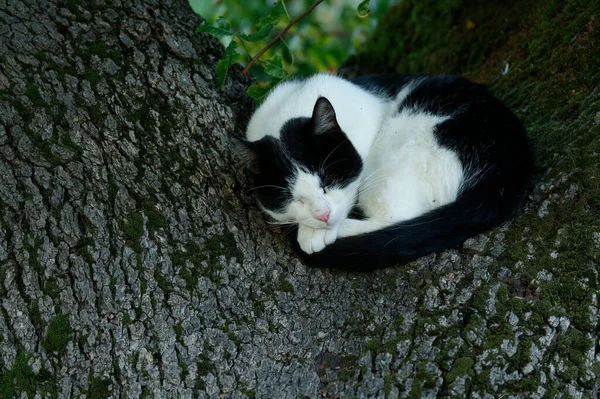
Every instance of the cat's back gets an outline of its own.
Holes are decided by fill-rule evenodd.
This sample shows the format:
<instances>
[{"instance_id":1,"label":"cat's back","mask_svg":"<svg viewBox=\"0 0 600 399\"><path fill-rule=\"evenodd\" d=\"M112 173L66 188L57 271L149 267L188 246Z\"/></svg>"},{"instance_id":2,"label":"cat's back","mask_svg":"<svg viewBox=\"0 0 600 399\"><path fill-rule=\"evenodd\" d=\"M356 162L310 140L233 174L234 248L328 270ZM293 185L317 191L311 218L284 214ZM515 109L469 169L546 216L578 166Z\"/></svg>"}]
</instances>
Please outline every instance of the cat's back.
<instances>
[{"instance_id":1,"label":"cat's back","mask_svg":"<svg viewBox=\"0 0 600 399\"><path fill-rule=\"evenodd\" d=\"M307 79L286 81L276 86L252 116L247 128L246 136L249 141L256 141L266 136L271 136L279 138L282 127L291 119L304 117L310 118L315 104L319 97L326 97L334 107L338 124L356 146L359 153L366 151L370 143L370 136L374 136L380 125L388 105L385 100L371 92L338 76L325 74L317 74ZM362 140L365 144L361 145Z\"/></svg>"}]
</instances>

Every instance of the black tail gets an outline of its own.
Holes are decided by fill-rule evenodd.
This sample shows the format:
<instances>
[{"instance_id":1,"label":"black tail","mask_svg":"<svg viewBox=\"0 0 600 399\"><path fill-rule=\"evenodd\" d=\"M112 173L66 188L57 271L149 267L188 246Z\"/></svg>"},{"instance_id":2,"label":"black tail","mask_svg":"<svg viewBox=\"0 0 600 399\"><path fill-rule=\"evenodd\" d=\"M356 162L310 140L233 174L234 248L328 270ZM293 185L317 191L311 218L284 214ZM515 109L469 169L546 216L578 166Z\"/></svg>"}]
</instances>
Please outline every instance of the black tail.
<instances>
[{"instance_id":1,"label":"black tail","mask_svg":"<svg viewBox=\"0 0 600 399\"><path fill-rule=\"evenodd\" d=\"M433 210L416 218L406 221L366 234L340 239L320 252L310 255L300 252L308 265L359 272L365 272L406 263L424 255L456 247L468 238L483 232L512 218L521 207L526 189L530 179L530 172L525 169L519 183L506 186L495 187L494 192L489 193L490 185L475 187L460 194L456 201ZM490 201L491 196L495 201Z\"/></svg>"},{"instance_id":2,"label":"black tail","mask_svg":"<svg viewBox=\"0 0 600 399\"><path fill-rule=\"evenodd\" d=\"M428 78L413 91L403 104L422 108L434 114L454 115L436 127L435 135L440 145L456 152L465 168L465 184L471 184L460 193L455 201L417 217L368 234L340 239L320 252L312 255L301 254L308 265L356 271L366 271L405 263L427 254L455 247L468 238L485 231L514 217L521 207L532 176L533 159L523 126L516 116L499 100L492 97L484 87L470 82L460 77L444 76ZM388 88L391 93L396 93L406 82L406 77L386 75L363 78L355 82L363 87Z\"/></svg>"}]
</instances>

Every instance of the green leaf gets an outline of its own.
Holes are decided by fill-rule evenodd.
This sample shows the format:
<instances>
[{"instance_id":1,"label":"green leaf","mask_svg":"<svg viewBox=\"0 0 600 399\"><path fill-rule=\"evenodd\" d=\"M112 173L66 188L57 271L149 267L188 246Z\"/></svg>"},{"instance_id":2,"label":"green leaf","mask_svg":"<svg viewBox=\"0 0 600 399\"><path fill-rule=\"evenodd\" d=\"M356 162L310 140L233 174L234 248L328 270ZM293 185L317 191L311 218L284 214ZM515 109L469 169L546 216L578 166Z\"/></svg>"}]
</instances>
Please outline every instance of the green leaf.
<instances>
[{"instance_id":1,"label":"green leaf","mask_svg":"<svg viewBox=\"0 0 600 399\"><path fill-rule=\"evenodd\" d=\"M240 33L239 36L244 40L250 42L255 42L264 39L279 22L278 16L270 14L261 18L257 23L255 27L257 32L253 34L244 34Z\"/></svg>"},{"instance_id":2,"label":"green leaf","mask_svg":"<svg viewBox=\"0 0 600 399\"><path fill-rule=\"evenodd\" d=\"M361 18L365 18L369 15L370 11L369 4L370 4L370 0L364 0L358 5L357 9L358 15Z\"/></svg>"},{"instance_id":3,"label":"green leaf","mask_svg":"<svg viewBox=\"0 0 600 399\"><path fill-rule=\"evenodd\" d=\"M229 36L234 34L234 32L231 28L225 17L221 16L216 21L217 26L214 26L206 24L201 25L196 28L196 32L201 32L208 33L214 36L220 37L225 36Z\"/></svg>"},{"instance_id":4,"label":"green leaf","mask_svg":"<svg viewBox=\"0 0 600 399\"><path fill-rule=\"evenodd\" d=\"M279 19L278 15L270 14L263 17L257 22L256 26L256 30L259 31L261 30L268 25L272 25L275 26L279 23Z\"/></svg>"},{"instance_id":5,"label":"green leaf","mask_svg":"<svg viewBox=\"0 0 600 399\"><path fill-rule=\"evenodd\" d=\"M248 95L256 100L259 100L267 94L270 90L266 85L257 84L253 84L248 88L246 92Z\"/></svg>"},{"instance_id":6,"label":"green leaf","mask_svg":"<svg viewBox=\"0 0 600 399\"><path fill-rule=\"evenodd\" d=\"M228 70L237 60L239 55L237 51L238 46L236 41L232 40L226 49L222 59L218 62L217 67L217 81L218 87L222 89L223 87Z\"/></svg>"},{"instance_id":7,"label":"green leaf","mask_svg":"<svg viewBox=\"0 0 600 399\"><path fill-rule=\"evenodd\" d=\"M230 26L225 16L219 16L216 22L217 26L223 29L230 29Z\"/></svg>"},{"instance_id":8,"label":"green leaf","mask_svg":"<svg viewBox=\"0 0 600 399\"><path fill-rule=\"evenodd\" d=\"M244 40L249 42L253 42L261 40L267 36L270 33L274 26L270 24L268 24L261 29L257 32L256 33L247 35L239 32L238 36Z\"/></svg>"},{"instance_id":9,"label":"green leaf","mask_svg":"<svg viewBox=\"0 0 600 399\"><path fill-rule=\"evenodd\" d=\"M248 88L246 92L249 96L253 98L259 103L263 100L273 87L277 85L282 79L273 79L266 82L260 82L252 85Z\"/></svg>"},{"instance_id":10,"label":"green leaf","mask_svg":"<svg viewBox=\"0 0 600 399\"><path fill-rule=\"evenodd\" d=\"M279 56L274 56L266 60L262 64L262 65L266 73L276 78L283 78L284 74L282 58Z\"/></svg>"}]
</instances>

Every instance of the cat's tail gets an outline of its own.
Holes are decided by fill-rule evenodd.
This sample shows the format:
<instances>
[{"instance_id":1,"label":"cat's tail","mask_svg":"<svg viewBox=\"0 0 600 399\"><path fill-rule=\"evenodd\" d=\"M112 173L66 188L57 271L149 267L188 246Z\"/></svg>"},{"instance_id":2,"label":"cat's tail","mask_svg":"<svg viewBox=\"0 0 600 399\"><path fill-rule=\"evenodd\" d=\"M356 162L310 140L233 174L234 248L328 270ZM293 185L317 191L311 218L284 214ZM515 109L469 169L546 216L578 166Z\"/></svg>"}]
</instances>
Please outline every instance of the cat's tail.
<instances>
[{"instance_id":1,"label":"cat's tail","mask_svg":"<svg viewBox=\"0 0 600 399\"><path fill-rule=\"evenodd\" d=\"M514 188L516 192L505 192L499 189L497 193L491 193L483 187L477 187L460 194L456 201L435 209L416 218L398 223L370 233L339 239L320 252L309 255L301 252L306 263L313 266L361 272L403 264L428 254L456 247L468 238L485 231L514 217L522 206L525 187L507 187L508 191ZM490 197L496 197L491 202Z\"/></svg>"}]
</instances>

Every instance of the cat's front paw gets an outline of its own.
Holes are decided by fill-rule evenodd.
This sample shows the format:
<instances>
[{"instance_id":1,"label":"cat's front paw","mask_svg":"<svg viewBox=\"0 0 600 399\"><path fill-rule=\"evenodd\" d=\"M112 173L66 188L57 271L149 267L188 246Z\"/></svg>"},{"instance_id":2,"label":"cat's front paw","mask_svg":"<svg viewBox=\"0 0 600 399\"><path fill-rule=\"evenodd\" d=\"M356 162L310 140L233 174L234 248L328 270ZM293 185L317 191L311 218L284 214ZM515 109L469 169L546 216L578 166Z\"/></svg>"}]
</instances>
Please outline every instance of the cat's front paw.
<instances>
[{"instance_id":1,"label":"cat's front paw","mask_svg":"<svg viewBox=\"0 0 600 399\"><path fill-rule=\"evenodd\" d=\"M300 224L298 231L298 242L303 252L310 254L322 251L326 246L334 242L337 237L337 229L333 230L325 229L316 229Z\"/></svg>"}]
</instances>

